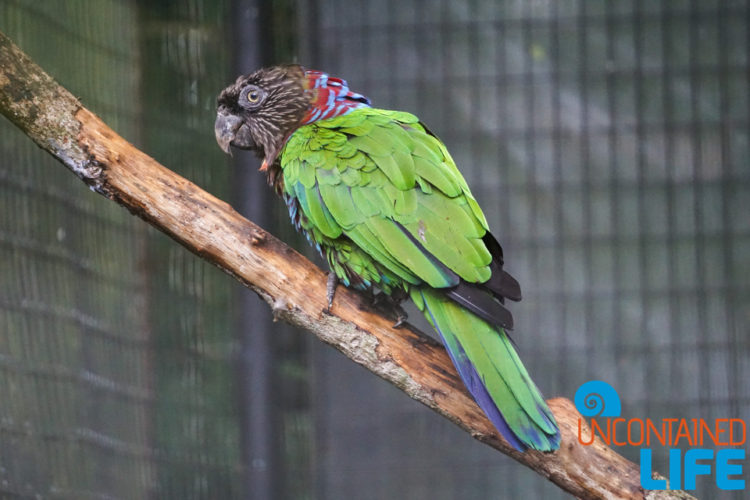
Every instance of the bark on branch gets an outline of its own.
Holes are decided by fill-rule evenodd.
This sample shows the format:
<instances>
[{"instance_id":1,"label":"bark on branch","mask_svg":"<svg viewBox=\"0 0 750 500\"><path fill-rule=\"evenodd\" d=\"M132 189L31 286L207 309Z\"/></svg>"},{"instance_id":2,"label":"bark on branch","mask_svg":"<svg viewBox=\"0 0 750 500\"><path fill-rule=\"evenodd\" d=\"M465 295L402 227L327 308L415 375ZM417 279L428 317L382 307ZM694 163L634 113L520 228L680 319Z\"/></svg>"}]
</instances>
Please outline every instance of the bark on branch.
<instances>
[{"instance_id":1,"label":"bark on branch","mask_svg":"<svg viewBox=\"0 0 750 500\"><path fill-rule=\"evenodd\" d=\"M272 308L275 316L305 329L451 421L478 439L529 467L579 498L692 498L680 491L642 491L638 467L598 441L587 447L577 443L579 416L570 400L559 398L548 401L562 430L562 446L556 453L516 452L500 436L466 392L442 346L409 326L395 330L391 328L393 319L382 316L358 294L339 287L331 314L322 313L326 306L326 275L307 259L233 210L230 206L159 164L118 135L28 58L4 34L0 33L0 111L41 147L57 158L95 191L121 205L170 236L196 254L227 272L259 294Z\"/></svg>"}]
</instances>

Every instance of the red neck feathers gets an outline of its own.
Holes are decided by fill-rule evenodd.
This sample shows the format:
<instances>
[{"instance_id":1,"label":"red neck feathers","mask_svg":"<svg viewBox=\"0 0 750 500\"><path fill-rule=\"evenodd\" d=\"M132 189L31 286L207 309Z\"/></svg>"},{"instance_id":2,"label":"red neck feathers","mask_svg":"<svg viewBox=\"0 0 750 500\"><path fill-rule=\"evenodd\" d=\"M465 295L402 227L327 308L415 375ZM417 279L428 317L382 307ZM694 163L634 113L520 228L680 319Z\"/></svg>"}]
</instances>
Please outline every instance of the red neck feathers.
<instances>
[{"instance_id":1,"label":"red neck feathers","mask_svg":"<svg viewBox=\"0 0 750 500\"><path fill-rule=\"evenodd\" d=\"M330 119L347 113L355 109L370 106L370 101L367 97L349 90L347 82L343 79L332 77L323 72L314 70L305 70L305 89L313 94L311 107L300 123L304 125L320 120Z\"/></svg>"}]
</instances>

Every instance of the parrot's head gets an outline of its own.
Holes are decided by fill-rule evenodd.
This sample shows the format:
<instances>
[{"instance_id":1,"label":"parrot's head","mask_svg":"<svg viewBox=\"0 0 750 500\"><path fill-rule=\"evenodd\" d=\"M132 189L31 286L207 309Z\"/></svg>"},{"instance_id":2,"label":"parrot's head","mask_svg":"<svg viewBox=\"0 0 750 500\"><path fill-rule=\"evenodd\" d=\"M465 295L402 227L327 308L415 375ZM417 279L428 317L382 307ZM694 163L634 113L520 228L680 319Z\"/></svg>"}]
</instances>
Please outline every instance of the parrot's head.
<instances>
[{"instance_id":1,"label":"parrot's head","mask_svg":"<svg viewBox=\"0 0 750 500\"><path fill-rule=\"evenodd\" d=\"M298 65L285 65L261 69L251 74L238 77L236 81L221 92L217 100L217 117L215 123L215 133L217 142L225 152L230 153L230 146L254 151L264 158L262 171L272 165L284 145L286 140L299 125L311 106L311 96L306 91L306 81L304 69Z\"/></svg>"},{"instance_id":2,"label":"parrot's head","mask_svg":"<svg viewBox=\"0 0 750 500\"><path fill-rule=\"evenodd\" d=\"M273 164L288 139L297 128L316 121L330 119L370 105L369 98L350 90L346 81L320 71L305 69L298 65L284 65L261 69L248 75L241 76L231 85L222 91L217 100L217 118L215 124L216 141L225 152L230 153L230 146L253 150L265 159L260 170L265 170Z\"/></svg>"}]
</instances>

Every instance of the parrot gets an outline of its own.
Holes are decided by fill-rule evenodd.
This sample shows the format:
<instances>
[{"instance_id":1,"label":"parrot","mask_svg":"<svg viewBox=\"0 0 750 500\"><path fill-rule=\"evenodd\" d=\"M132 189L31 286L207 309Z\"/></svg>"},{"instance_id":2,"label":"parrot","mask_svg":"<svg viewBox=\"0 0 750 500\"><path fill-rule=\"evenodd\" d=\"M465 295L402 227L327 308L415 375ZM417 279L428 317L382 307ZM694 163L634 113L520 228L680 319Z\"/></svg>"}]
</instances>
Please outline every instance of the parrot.
<instances>
[{"instance_id":1,"label":"parrot","mask_svg":"<svg viewBox=\"0 0 750 500\"><path fill-rule=\"evenodd\" d=\"M216 143L229 155L232 147L253 151L263 160L260 168L273 190L285 201L293 226L307 238L330 267L326 294L330 311L338 283L362 291L378 290L400 310L396 328L406 318L399 304L410 298L439 335L464 385L504 439L520 453L529 449L547 452L559 449L560 431L551 410L525 368L507 332L513 328L513 317L504 300L521 300L520 284L504 268L503 248L489 230L487 220L445 145L413 113L375 108L368 98L349 89L347 81L295 64L269 66L239 77L218 95L215 128Z\"/></svg>"}]
</instances>

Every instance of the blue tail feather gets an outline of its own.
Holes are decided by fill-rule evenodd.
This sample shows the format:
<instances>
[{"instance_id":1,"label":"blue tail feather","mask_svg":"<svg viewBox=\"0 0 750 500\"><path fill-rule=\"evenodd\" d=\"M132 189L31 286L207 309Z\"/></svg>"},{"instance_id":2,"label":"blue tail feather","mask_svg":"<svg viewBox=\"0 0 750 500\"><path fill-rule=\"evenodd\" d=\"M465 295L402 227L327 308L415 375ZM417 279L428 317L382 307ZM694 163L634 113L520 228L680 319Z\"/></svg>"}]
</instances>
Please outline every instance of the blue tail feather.
<instances>
[{"instance_id":1,"label":"blue tail feather","mask_svg":"<svg viewBox=\"0 0 750 500\"><path fill-rule=\"evenodd\" d=\"M533 394L538 403L530 403L526 398L524 405L520 405L519 395L508 384L505 377L510 373L507 369L499 370L499 365L493 362L494 369L484 375L480 374L461 343L459 334L468 336L468 332L459 332L449 331L464 323L453 323L445 314L444 301L429 292L419 291L419 300L415 300L440 335L448 353L462 380L480 407L506 441L519 451L524 451L528 448L545 451L558 449L561 436L552 414L545 404L535 385L531 380L515 354L507 356L503 354L496 362L502 360L515 366L520 372L512 377L520 376L528 394ZM496 402L498 395L494 397L489 393L484 376L499 377L494 379L495 388L505 394L505 398L512 394L511 405L506 411L513 411L515 428L511 426ZM442 314L435 314L434 307L438 307ZM521 390L516 382L514 386L516 391ZM508 352L512 350L511 345L506 345ZM450 307L458 307L449 300Z\"/></svg>"}]
</instances>

